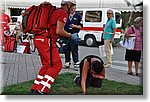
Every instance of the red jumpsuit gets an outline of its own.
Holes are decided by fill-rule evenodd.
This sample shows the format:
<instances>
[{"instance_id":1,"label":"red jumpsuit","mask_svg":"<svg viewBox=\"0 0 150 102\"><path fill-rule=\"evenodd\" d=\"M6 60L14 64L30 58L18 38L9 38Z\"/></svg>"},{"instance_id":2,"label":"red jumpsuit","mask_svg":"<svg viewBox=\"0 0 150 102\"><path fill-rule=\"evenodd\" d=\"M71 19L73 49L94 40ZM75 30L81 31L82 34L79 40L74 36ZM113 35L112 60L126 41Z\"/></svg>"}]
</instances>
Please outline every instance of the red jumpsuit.
<instances>
[{"instance_id":1,"label":"red jumpsuit","mask_svg":"<svg viewBox=\"0 0 150 102\"><path fill-rule=\"evenodd\" d=\"M9 16L8 15L3 13L3 14L0 15L0 27L1 25L0 30L0 41L1 39L0 45L3 45L4 41L4 31L8 31L7 30L9 31L10 29L9 24L11 20Z\"/></svg>"},{"instance_id":2,"label":"red jumpsuit","mask_svg":"<svg viewBox=\"0 0 150 102\"><path fill-rule=\"evenodd\" d=\"M56 41L59 36L57 35L56 34L56 26L58 20L64 24L66 23L67 15L68 17L67 12L62 9L59 9L54 11L50 19L51 23L56 25L52 27L50 29L53 41L52 46L52 68L50 65L50 38L45 37L46 33L41 36L35 36L34 41L34 43L39 53L42 65L42 66L39 71L38 75L33 84L31 89L34 90L38 90L44 93L48 93L50 89L50 88L54 82L54 81L58 75L62 68L62 65L61 58L60 58L58 50L55 44Z\"/></svg>"}]
</instances>

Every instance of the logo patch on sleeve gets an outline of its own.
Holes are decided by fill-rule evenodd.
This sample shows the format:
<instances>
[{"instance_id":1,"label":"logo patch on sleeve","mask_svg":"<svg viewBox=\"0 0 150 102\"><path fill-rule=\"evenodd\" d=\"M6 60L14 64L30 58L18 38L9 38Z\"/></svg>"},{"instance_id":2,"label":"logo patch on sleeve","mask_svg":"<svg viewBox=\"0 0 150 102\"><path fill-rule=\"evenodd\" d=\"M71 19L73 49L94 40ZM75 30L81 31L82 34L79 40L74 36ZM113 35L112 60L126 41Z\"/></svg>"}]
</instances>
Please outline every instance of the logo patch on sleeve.
<instances>
[{"instance_id":1,"label":"logo patch on sleeve","mask_svg":"<svg viewBox=\"0 0 150 102\"><path fill-rule=\"evenodd\" d=\"M64 18L63 20L66 24L67 19L68 18Z\"/></svg>"}]
</instances>

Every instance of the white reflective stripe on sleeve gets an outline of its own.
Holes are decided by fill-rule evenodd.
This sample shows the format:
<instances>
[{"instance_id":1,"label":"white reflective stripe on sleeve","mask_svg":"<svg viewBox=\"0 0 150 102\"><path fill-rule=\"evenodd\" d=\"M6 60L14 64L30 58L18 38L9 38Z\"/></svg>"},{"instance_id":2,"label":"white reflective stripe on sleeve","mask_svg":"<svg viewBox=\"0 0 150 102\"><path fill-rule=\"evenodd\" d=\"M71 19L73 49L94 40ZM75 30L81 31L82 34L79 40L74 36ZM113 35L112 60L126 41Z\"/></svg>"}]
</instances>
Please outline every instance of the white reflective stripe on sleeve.
<instances>
[{"instance_id":1,"label":"white reflective stripe on sleeve","mask_svg":"<svg viewBox=\"0 0 150 102\"><path fill-rule=\"evenodd\" d=\"M44 42L44 39L38 38L34 40L36 40L39 41L37 40Z\"/></svg>"},{"instance_id":2,"label":"white reflective stripe on sleeve","mask_svg":"<svg viewBox=\"0 0 150 102\"><path fill-rule=\"evenodd\" d=\"M40 83L40 81L35 80L34 83L39 85Z\"/></svg>"},{"instance_id":3,"label":"white reflective stripe on sleeve","mask_svg":"<svg viewBox=\"0 0 150 102\"><path fill-rule=\"evenodd\" d=\"M37 78L42 79L43 79L43 76L39 75L38 74Z\"/></svg>"},{"instance_id":4,"label":"white reflective stripe on sleeve","mask_svg":"<svg viewBox=\"0 0 150 102\"><path fill-rule=\"evenodd\" d=\"M54 78L50 77L52 76L46 75L43 77L46 78L49 80L53 83L54 82Z\"/></svg>"},{"instance_id":5,"label":"white reflective stripe on sleeve","mask_svg":"<svg viewBox=\"0 0 150 102\"><path fill-rule=\"evenodd\" d=\"M51 85L46 82L42 81L41 80L41 84L49 88L50 90Z\"/></svg>"}]
</instances>

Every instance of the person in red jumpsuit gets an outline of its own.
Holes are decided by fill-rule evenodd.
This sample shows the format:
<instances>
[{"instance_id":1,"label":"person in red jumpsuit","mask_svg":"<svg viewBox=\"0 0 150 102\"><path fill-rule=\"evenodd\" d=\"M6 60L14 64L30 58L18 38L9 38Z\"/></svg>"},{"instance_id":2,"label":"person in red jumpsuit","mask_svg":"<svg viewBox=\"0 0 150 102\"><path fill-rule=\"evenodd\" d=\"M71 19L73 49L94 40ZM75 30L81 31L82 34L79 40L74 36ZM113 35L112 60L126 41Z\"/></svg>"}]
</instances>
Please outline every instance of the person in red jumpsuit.
<instances>
[{"instance_id":1,"label":"person in red jumpsuit","mask_svg":"<svg viewBox=\"0 0 150 102\"><path fill-rule=\"evenodd\" d=\"M0 30L0 37L1 43L0 41L0 46L3 46L4 42L4 31L10 31L10 29L9 24L11 20L9 16L10 15L5 14L5 11L3 10L1 10L0 17L0 27L1 25Z\"/></svg>"},{"instance_id":2,"label":"person in red jumpsuit","mask_svg":"<svg viewBox=\"0 0 150 102\"><path fill-rule=\"evenodd\" d=\"M50 28L50 31L52 39L52 66L50 66L50 38L48 38L46 33L41 36L35 36L34 39L34 43L39 53L42 65L42 66L39 71L37 77L34 81L34 83L31 88L31 93L33 94L40 95L44 94L48 94L51 87L55 80L62 68L62 64L61 59L59 54L58 49L56 46L56 41L59 36L64 36L75 40L78 38L77 35L72 35L64 30L64 27L66 23L68 14L67 15L68 9L69 9L71 5L75 3L74 1L66 0L62 0L61 5L61 7L54 11L50 18L51 24L53 24L55 25Z\"/></svg>"}]
</instances>

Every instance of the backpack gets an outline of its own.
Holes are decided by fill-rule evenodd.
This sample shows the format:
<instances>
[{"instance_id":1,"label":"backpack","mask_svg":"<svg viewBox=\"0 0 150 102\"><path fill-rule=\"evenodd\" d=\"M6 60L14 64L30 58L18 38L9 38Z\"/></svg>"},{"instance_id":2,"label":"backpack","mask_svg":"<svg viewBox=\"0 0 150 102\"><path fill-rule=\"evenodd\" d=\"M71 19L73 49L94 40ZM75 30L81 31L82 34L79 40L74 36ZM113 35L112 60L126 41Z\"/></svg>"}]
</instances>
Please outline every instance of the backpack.
<instances>
[{"instance_id":1,"label":"backpack","mask_svg":"<svg viewBox=\"0 0 150 102\"><path fill-rule=\"evenodd\" d=\"M56 8L56 7L52 5L52 4L48 2L44 2L37 6L33 5L27 9L25 11L22 16L23 20L22 18L22 24L23 32L26 33L38 34L42 34L46 32L48 30L49 30L51 25L49 24L49 20L51 19L49 19L51 15Z\"/></svg>"},{"instance_id":2,"label":"backpack","mask_svg":"<svg viewBox=\"0 0 150 102\"><path fill-rule=\"evenodd\" d=\"M44 2L37 6L33 5L26 10L22 16L23 16L22 23L23 32L26 33L39 34L37 35L42 34L49 31L51 26L54 26L50 24L49 23L49 22L51 15L56 8L56 6L54 6L50 3L48 2ZM52 40L51 34L49 34L50 40L50 66L52 66Z\"/></svg>"}]
</instances>

